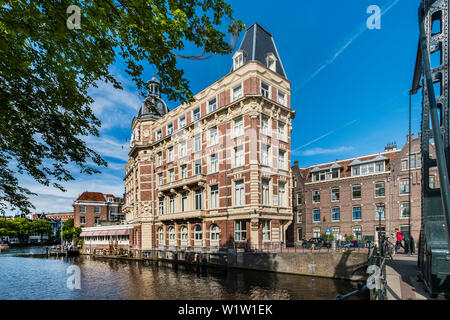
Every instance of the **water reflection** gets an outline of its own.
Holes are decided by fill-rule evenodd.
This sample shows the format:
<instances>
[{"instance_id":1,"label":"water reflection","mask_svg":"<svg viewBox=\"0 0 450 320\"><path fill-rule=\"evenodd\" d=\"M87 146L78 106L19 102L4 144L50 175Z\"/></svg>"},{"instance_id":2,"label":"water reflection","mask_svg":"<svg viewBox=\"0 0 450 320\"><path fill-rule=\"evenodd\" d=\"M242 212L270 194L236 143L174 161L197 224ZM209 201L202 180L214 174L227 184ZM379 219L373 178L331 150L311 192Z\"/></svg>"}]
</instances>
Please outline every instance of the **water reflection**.
<instances>
[{"instance_id":1,"label":"water reflection","mask_svg":"<svg viewBox=\"0 0 450 320\"><path fill-rule=\"evenodd\" d=\"M86 256L71 258L42 258L45 248L34 247L25 249L13 249L6 253L0 254L0 299L144 299L172 300L177 299L237 299L241 300L254 299L331 299L340 293L345 293L355 289L355 283L345 281L245 270L225 270L213 268L167 264L157 264L147 261L119 260L94 258ZM69 290L66 285L68 275L66 273L67 267L74 264L79 266L81 271L81 290Z\"/></svg>"}]
</instances>

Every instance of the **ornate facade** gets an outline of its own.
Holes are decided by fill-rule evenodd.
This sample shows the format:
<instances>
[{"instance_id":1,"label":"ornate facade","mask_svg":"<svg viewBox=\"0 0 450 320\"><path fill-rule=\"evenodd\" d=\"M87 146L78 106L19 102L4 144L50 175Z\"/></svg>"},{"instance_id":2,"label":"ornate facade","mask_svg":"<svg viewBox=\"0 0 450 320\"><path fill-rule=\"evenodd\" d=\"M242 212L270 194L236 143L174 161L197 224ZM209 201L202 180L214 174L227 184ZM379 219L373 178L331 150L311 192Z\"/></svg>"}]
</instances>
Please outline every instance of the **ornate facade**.
<instances>
[{"instance_id":1,"label":"ornate facade","mask_svg":"<svg viewBox=\"0 0 450 320\"><path fill-rule=\"evenodd\" d=\"M125 167L125 204L123 208L128 223L133 225L132 248L147 249L166 247L215 248L222 247L255 248L284 245L286 228L292 222L291 175L290 159L292 119L295 113L290 107L290 85L271 35L255 23L246 32L239 49L233 56L233 66L231 72L196 95L194 103L181 105L170 111L162 100L158 80L152 79L148 84L149 96L132 122L132 137L129 154L130 158Z\"/></svg>"}]
</instances>

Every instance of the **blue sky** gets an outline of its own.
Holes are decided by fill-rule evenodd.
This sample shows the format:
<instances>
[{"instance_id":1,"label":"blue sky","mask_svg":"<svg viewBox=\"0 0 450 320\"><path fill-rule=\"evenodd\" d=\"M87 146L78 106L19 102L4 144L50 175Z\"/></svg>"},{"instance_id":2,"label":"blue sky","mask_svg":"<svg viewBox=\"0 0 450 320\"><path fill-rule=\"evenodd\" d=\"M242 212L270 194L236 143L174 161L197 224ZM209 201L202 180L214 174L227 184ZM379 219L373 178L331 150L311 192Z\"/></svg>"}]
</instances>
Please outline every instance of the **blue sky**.
<instances>
[{"instance_id":1,"label":"blue sky","mask_svg":"<svg viewBox=\"0 0 450 320\"><path fill-rule=\"evenodd\" d=\"M386 144L395 140L400 147L405 143L408 129L408 94L411 84L418 39L418 25L417 10L420 0L377 0L315 1L231 0L230 4L235 12L235 17L242 20L248 28L255 21L272 34L289 80L292 84L291 107L296 110L292 135L292 162L297 159L301 167L383 151ZM116 90L104 83L89 92L96 101L91 107L102 122L99 138L87 137L86 141L108 160L109 166L100 173L92 176L76 174L76 168L72 168L77 180L65 184L67 193L39 185L26 175L19 178L23 185L39 195L31 198L38 212L61 212L72 209L72 201L84 191L97 191L121 196L124 192L123 175L127 157L131 120L137 113L143 98L138 95L135 85L124 71L124 65L119 60L111 69L124 86L124 91ZM230 71L232 54L225 56L216 56L203 61L179 60L194 94L208 86ZM378 5L384 12L381 18L381 29L369 30L365 26L370 15L365 12L370 5ZM420 128L421 94L413 96L412 115L413 130L416 135ZM203 50L188 46L182 54L191 55L199 54ZM144 80L151 78L154 70L150 65L145 71ZM167 101L171 109L178 106L179 102ZM238 41L242 39L243 31Z\"/></svg>"}]
</instances>

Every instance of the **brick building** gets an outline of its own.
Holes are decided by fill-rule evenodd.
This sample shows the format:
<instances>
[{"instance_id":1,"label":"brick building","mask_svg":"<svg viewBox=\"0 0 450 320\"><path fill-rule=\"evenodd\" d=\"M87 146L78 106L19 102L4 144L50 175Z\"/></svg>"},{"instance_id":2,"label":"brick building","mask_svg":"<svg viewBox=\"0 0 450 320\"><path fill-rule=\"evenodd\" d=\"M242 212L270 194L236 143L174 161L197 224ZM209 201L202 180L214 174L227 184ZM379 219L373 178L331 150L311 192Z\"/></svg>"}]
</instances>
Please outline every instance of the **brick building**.
<instances>
[{"instance_id":1,"label":"brick building","mask_svg":"<svg viewBox=\"0 0 450 320\"><path fill-rule=\"evenodd\" d=\"M290 231L295 242L302 240L299 236L300 232L308 239L312 237L318 237L328 229L334 234L348 235L353 234L356 239L363 239L367 236L373 237L376 242L378 238L378 232L392 234L396 228L405 233L409 233L409 222L414 240L418 242L421 222L421 193L422 187L420 142L419 138L413 138L411 144L411 156L408 157L408 142L399 151L395 145L389 145L385 148L385 152L344 160L315 165L305 168L298 168L298 163L292 167L293 179L303 185L294 190L293 199L301 198L301 205L293 204L295 209L293 225ZM430 179L430 188L438 187L438 172L433 172ZM411 186L409 185L408 172L411 163ZM433 144L430 148L434 154ZM411 198L411 211L410 206L409 198Z\"/></svg>"},{"instance_id":2,"label":"brick building","mask_svg":"<svg viewBox=\"0 0 450 320\"><path fill-rule=\"evenodd\" d=\"M104 223L117 222L124 220L124 215L122 212L122 199L110 194L105 194L98 192L89 192L85 191L73 203L74 210L73 214L75 227L90 227Z\"/></svg>"},{"instance_id":3,"label":"brick building","mask_svg":"<svg viewBox=\"0 0 450 320\"><path fill-rule=\"evenodd\" d=\"M284 233L292 220L291 193L290 148L291 122L295 112L290 109L290 85L271 35L257 24L253 24L246 32L239 48L233 56L232 69L229 73L196 95L194 103L181 105L170 111L161 98L158 79L148 81L149 96L144 102L137 117L133 119L130 158L125 167L125 204L123 209L128 223L133 225L132 247L144 249L169 246L201 248L234 246L244 248L266 246L285 242Z\"/></svg>"},{"instance_id":4,"label":"brick building","mask_svg":"<svg viewBox=\"0 0 450 320\"><path fill-rule=\"evenodd\" d=\"M74 213L72 212L66 212L62 213L51 213L45 214L45 217L57 221L62 220L62 222L64 222L70 219L74 219Z\"/></svg>"}]
</instances>

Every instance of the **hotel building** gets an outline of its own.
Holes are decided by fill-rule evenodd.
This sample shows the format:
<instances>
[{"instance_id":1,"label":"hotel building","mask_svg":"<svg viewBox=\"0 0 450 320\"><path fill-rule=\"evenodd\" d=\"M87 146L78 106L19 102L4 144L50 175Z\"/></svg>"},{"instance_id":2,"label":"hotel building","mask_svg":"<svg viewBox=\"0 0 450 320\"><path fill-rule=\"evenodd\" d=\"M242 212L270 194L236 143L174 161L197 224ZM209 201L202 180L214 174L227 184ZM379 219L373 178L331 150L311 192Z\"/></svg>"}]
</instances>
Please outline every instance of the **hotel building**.
<instances>
[{"instance_id":1,"label":"hotel building","mask_svg":"<svg viewBox=\"0 0 450 320\"><path fill-rule=\"evenodd\" d=\"M125 168L125 203L123 209L128 224L133 225L130 246L137 249L170 248L234 248L245 249L284 245L286 228L292 223L291 174L291 121L295 114L290 105L290 84L271 34L256 23L247 29L239 48L232 57L232 68L228 74L195 95L195 102L181 105L170 111L162 99L158 80L154 78L147 84L149 94L132 123L132 136L130 144L129 160Z\"/></svg>"}]
</instances>

